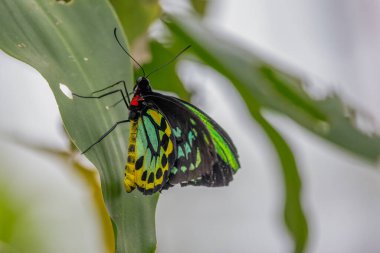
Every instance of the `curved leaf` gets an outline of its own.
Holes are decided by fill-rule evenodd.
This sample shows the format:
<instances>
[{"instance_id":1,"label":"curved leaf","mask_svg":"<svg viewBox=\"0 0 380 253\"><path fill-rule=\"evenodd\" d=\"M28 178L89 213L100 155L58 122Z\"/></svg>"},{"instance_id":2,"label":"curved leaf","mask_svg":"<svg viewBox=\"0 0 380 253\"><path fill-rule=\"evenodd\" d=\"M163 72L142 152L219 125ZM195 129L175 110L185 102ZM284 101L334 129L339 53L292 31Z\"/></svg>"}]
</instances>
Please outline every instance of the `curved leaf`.
<instances>
[{"instance_id":1,"label":"curved leaf","mask_svg":"<svg viewBox=\"0 0 380 253\"><path fill-rule=\"evenodd\" d=\"M280 161L286 191L284 212L285 220L288 230L292 236L295 243L294 252L301 253L306 247L308 235L308 228L306 219L301 204L301 182L294 156L289 146L277 131L261 115L260 108L271 103L274 105L278 102L271 102L268 96L271 94L265 94L266 91L255 86L255 82L259 80L260 76L251 76L259 69L254 69L259 62L259 60L253 57L247 52L243 53L241 49L233 44L228 44L221 38L215 36L202 25L192 18L178 18L173 18L173 22L167 23L168 27L182 40L193 45L193 50L197 55L201 59L227 77L234 83L247 104L252 116L261 126L273 145ZM314 112L312 107L305 101L301 99L300 103L303 103L306 107L310 107L314 117L322 117L318 111ZM254 91L260 92L257 95ZM278 91L275 91L278 97Z\"/></svg>"},{"instance_id":2,"label":"curved leaf","mask_svg":"<svg viewBox=\"0 0 380 253\"><path fill-rule=\"evenodd\" d=\"M0 33L0 48L9 54L29 64L38 70L48 82L54 94L66 129L74 142L82 151L93 143L116 122L128 118L128 110L122 106L118 106L109 111L105 107L121 99L118 94L100 100L94 99L71 99L64 94L60 88L63 83L73 92L84 95L88 95L93 91L103 88L120 80L125 80L130 90L133 83L131 62L128 57L119 57L123 53L113 37L113 28L118 27L120 40L125 41L122 30L108 1L102 0L22 0L18 1L6 0L0 2L0 22L2 26ZM103 196L114 226L114 230L116 238L116 252L152 252L156 245L154 217L157 200L157 196L145 197L137 192L126 194L123 188L124 166L126 158L126 147L129 128L127 123L119 127L86 154L92 163L98 168L100 176Z\"/></svg>"},{"instance_id":3,"label":"curved leaf","mask_svg":"<svg viewBox=\"0 0 380 253\"><path fill-rule=\"evenodd\" d=\"M209 29L198 20L192 17L173 17L174 22L167 23L168 27L186 44L192 43L192 50L205 62L231 80L244 98L248 107L263 107L274 110L288 116L307 129L321 137L373 163L377 162L380 156L380 137L376 135L370 136L362 132L354 126L354 119L347 116L346 107L343 102L338 96L332 95L322 100L316 100L309 96L302 85L302 81L299 77L287 73L275 67L269 62L261 58L253 52L244 49L233 43L220 34L215 33L215 29Z\"/></svg>"},{"instance_id":4,"label":"curved leaf","mask_svg":"<svg viewBox=\"0 0 380 253\"><path fill-rule=\"evenodd\" d=\"M306 247L308 239L308 225L301 203L301 195L302 185L295 158L292 151L287 143L282 137L261 114L260 112L251 110L251 113L254 118L261 126L271 141L275 149L280 161L285 187L285 195L284 216L285 222L295 242L294 253L303 253Z\"/></svg>"},{"instance_id":5,"label":"curved leaf","mask_svg":"<svg viewBox=\"0 0 380 253\"><path fill-rule=\"evenodd\" d=\"M306 245L308 230L300 199L301 184L295 160L291 150L287 144L277 132L260 114L260 108L266 108L271 109L286 115L310 131L342 148L355 154L373 163L378 161L380 153L380 137L376 135L370 136L360 131L354 124L355 119L347 115L345 106L338 96L333 95L322 100L314 99L306 93L300 78L281 70L252 52L244 49L233 43L220 34L215 33L215 29L209 29L196 18L183 16L179 17L173 16L167 25L183 44L192 44L192 49L198 57L232 81L245 101L253 117L263 128L276 150L281 162L286 192L285 209L285 222L295 241L295 252L302 252Z\"/></svg>"}]
</instances>

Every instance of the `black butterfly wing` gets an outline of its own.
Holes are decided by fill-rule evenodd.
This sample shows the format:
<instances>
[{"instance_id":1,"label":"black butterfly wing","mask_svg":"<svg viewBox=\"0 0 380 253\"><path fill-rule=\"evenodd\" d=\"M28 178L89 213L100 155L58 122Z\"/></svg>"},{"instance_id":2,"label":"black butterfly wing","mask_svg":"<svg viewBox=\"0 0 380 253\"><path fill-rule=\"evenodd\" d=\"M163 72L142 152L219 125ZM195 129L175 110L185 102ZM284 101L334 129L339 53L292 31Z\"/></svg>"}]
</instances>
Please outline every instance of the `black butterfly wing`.
<instances>
[{"instance_id":1,"label":"black butterfly wing","mask_svg":"<svg viewBox=\"0 0 380 253\"><path fill-rule=\"evenodd\" d=\"M193 180L187 183L194 185L200 185L211 186L215 187L228 185L233 178L233 174L240 168L240 164L238 160L238 155L237 150L228 134L209 116L198 108L191 104L180 99L174 98L180 103L197 115L205 125L209 132L216 148L217 158L212 168L212 172L206 175L198 180Z\"/></svg>"},{"instance_id":2,"label":"black butterfly wing","mask_svg":"<svg viewBox=\"0 0 380 253\"><path fill-rule=\"evenodd\" d=\"M212 167L216 160L215 148L210 135L202 121L197 116L175 100L174 98L157 93L153 93L148 96L144 96L144 100L151 101L162 111L169 123L176 141L176 152L177 156L169 175L169 181L167 187L180 183L189 182L193 180L202 178L202 176L209 174Z\"/></svg>"},{"instance_id":3,"label":"black butterfly wing","mask_svg":"<svg viewBox=\"0 0 380 253\"><path fill-rule=\"evenodd\" d=\"M146 99L152 100L160 109L168 120L176 139L177 157L169 176L169 186L179 183L183 185L191 184L192 185L219 186L227 185L232 179L233 172L235 172L228 160L229 157L234 162L233 167L239 167L237 160L237 152L229 137L220 126L204 113L194 106L176 98L157 93L153 93L146 97Z\"/></svg>"}]
</instances>

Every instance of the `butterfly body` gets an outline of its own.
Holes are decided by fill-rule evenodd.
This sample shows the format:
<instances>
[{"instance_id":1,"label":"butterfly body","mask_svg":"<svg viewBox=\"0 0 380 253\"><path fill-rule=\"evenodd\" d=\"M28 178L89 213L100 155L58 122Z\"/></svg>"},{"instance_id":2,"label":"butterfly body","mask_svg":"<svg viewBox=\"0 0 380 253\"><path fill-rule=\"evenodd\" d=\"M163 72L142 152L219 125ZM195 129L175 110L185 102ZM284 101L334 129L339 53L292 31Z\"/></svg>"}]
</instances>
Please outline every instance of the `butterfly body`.
<instances>
[{"instance_id":1,"label":"butterfly body","mask_svg":"<svg viewBox=\"0 0 380 253\"><path fill-rule=\"evenodd\" d=\"M221 127L202 111L194 106L179 99L152 91L148 80L144 77L140 77L137 81L129 107L130 134L129 139L127 162L125 168L125 178L124 183L126 191L130 192L136 188L145 194L149 194L166 189L176 184L187 185L222 186L227 185L232 179L232 175L240 168L237 152L231 140Z\"/></svg>"}]
</instances>

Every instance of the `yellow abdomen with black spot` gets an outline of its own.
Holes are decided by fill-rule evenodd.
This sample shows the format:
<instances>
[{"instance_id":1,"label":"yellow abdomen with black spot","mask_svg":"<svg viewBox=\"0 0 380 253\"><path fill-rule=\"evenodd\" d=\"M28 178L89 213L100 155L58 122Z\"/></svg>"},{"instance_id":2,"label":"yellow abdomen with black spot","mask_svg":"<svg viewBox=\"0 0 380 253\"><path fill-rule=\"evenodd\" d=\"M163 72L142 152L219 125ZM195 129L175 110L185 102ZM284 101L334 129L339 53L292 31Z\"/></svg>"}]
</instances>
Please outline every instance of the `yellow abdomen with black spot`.
<instances>
[{"instance_id":1,"label":"yellow abdomen with black spot","mask_svg":"<svg viewBox=\"0 0 380 253\"><path fill-rule=\"evenodd\" d=\"M134 190L136 186L135 181L135 172L136 150L136 146L137 130L137 126L138 122L135 120L131 120L130 123L130 132L129 139L128 152L127 163L125 167L125 172L124 185L127 192L130 192Z\"/></svg>"}]
</instances>

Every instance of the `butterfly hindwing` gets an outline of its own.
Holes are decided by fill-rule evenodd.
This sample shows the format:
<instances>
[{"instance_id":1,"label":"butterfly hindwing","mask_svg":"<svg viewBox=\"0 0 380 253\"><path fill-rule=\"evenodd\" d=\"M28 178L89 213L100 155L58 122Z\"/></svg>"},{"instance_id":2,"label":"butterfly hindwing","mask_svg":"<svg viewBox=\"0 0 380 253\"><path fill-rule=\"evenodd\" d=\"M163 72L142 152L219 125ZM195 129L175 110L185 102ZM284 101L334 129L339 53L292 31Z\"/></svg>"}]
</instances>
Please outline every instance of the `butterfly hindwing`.
<instances>
[{"instance_id":1,"label":"butterfly hindwing","mask_svg":"<svg viewBox=\"0 0 380 253\"><path fill-rule=\"evenodd\" d=\"M216 159L215 148L210 136L209 133L200 119L193 113L177 102L174 98L157 93L154 93L147 98L160 108L171 125L173 134L175 136L177 157L173 167L170 172L169 179L169 185L167 187L178 183L182 183L201 178L204 175L208 174Z\"/></svg>"},{"instance_id":2,"label":"butterfly hindwing","mask_svg":"<svg viewBox=\"0 0 380 253\"><path fill-rule=\"evenodd\" d=\"M181 100L177 99L198 116L202 121L205 125L209 131L212 138L215 144L217 152L226 163L235 171L240 168L240 163L239 165L237 150L228 134L209 116L198 108L193 105Z\"/></svg>"},{"instance_id":3,"label":"butterfly hindwing","mask_svg":"<svg viewBox=\"0 0 380 253\"><path fill-rule=\"evenodd\" d=\"M212 186L220 186L227 185L232 179L233 173L240 167L237 158L237 152L230 138L222 129L219 125L199 109L181 100L175 98L155 93L151 98L154 102L165 114L173 129L173 134L175 135L177 144L177 158L171 171L169 181L172 184L179 183L185 184ZM185 152L185 156L180 155Z\"/></svg>"},{"instance_id":4,"label":"butterfly hindwing","mask_svg":"<svg viewBox=\"0 0 380 253\"><path fill-rule=\"evenodd\" d=\"M240 168L240 163L239 165L237 150L228 134L210 117L205 113L198 108L191 104L186 102L179 99L176 99L185 106L198 116L201 121L202 121L208 130L214 143L217 155L217 159L212 168L213 172L207 175L200 180L194 180L188 183L194 185L217 186L222 186L227 185L232 179L234 173Z\"/></svg>"},{"instance_id":5,"label":"butterfly hindwing","mask_svg":"<svg viewBox=\"0 0 380 253\"><path fill-rule=\"evenodd\" d=\"M131 124L135 124L136 132L135 144L134 145L133 150L130 150L133 141L130 140L129 149L129 153L134 155L133 164L133 169L126 173L134 174L133 180L138 189L145 194L151 194L160 190L166 184L168 177L170 168L173 166L176 156L175 149L175 140L171 128L163 114L158 109L150 108L142 110L141 114L135 122L131 122Z\"/></svg>"}]
</instances>

